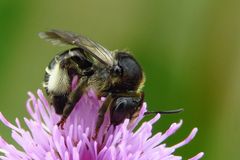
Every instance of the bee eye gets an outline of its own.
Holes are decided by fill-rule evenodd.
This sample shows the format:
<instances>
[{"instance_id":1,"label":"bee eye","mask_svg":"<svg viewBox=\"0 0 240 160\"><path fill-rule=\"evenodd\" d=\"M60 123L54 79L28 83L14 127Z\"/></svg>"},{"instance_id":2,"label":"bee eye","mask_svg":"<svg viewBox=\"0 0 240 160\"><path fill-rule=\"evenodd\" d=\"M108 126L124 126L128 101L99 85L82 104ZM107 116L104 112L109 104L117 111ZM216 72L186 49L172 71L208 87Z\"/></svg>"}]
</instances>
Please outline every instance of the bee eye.
<instances>
[{"instance_id":1,"label":"bee eye","mask_svg":"<svg viewBox=\"0 0 240 160\"><path fill-rule=\"evenodd\" d=\"M123 72L122 68L119 66L117 65L113 67L111 71L112 75L115 76L122 76Z\"/></svg>"}]
</instances>

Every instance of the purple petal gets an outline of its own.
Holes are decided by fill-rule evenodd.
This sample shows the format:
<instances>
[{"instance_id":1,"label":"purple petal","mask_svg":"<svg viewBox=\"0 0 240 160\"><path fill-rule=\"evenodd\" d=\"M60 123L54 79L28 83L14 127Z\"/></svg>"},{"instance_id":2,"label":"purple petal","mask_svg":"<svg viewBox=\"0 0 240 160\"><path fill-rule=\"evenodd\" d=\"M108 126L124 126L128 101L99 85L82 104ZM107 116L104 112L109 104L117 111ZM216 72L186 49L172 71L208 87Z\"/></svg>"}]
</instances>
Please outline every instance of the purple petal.
<instances>
[{"instance_id":1,"label":"purple petal","mask_svg":"<svg viewBox=\"0 0 240 160\"><path fill-rule=\"evenodd\" d=\"M26 106L31 118L23 118L28 130L23 129L18 119L16 117L16 126L11 123L0 113L0 121L12 130L12 137L22 149L18 149L8 143L0 137L0 153L4 154L0 158L0 159L7 160L31 160L29 159L41 160L45 159L50 160L55 160L59 159L66 160L73 160L77 159L92 160L98 159L99 160L120 160L124 159L135 160L157 159L166 160L178 160L183 158L180 156L176 156L173 154L176 149L185 145L193 139L197 132L197 128L194 128L188 137L181 142L171 147L167 147L162 142L177 131L182 124L182 120L178 123L173 123L170 127L164 134L160 133L153 135L152 130L154 122L155 123L160 119L160 115L158 114L152 119L139 125L143 118L146 111L146 103L143 104L138 117L134 122L130 124L128 119L116 127L110 126L110 119L109 112L106 113L103 124L100 129L97 139L93 140L92 138L95 133L95 126L97 119L98 111L105 99L98 100L98 99L93 90L91 90L80 99L64 125L64 130L61 130L56 124L59 120L61 116L57 115L54 110L49 104L41 90L37 91L38 99L30 92L28 93L29 97ZM203 157L203 153L202 152L189 159L192 160L197 160ZM72 85L72 88L76 86L77 78Z\"/></svg>"},{"instance_id":2,"label":"purple petal","mask_svg":"<svg viewBox=\"0 0 240 160\"><path fill-rule=\"evenodd\" d=\"M197 160L201 159L204 155L204 154L205 153L201 152L199 153L195 156L189 159L190 160Z\"/></svg>"}]
</instances>

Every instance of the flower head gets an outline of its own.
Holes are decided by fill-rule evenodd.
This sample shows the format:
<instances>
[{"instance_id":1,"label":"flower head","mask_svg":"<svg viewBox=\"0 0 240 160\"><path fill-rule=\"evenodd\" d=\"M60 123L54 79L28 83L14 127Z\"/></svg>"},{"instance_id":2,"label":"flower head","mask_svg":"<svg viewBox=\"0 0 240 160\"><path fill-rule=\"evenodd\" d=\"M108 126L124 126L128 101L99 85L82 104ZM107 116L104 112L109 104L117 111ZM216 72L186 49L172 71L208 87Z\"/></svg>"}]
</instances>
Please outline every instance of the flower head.
<instances>
[{"instance_id":1,"label":"flower head","mask_svg":"<svg viewBox=\"0 0 240 160\"><path fill-rule=\"evenodd\" d=\"M182 120L178 123L173 123L165 133L158 133L154 135L152 133L153 124L161 117L158 113L151 121L143 122L137 130L136 127L142 119L144 114L146 111L146 104L144 103L139 116L134 124L129 124L129 120L127 119L121 124L116 127L108 126L109 122L109 115L105 116L104 122L100 129L98 137L94 141L93 137L95 130L95 125L97 118L97 111L105 99L98 100L93 91L90 91L83 96L76 105L73 111L66 122L62 131L56 124L61 117L55 113L53 108L48 103L41 90L38 90L38 99L31 93L29 93L29 98L27 102L27 109L31 117L32 118L23 118L28 128L27 130L22 128L18 119L16 117L16 126L7 121L0 112L0 120L8 127L12 129L12 137L22 149L18 149L12 145L7 143L4 139L0 137L0 153L2 152L2 156L0 155L0 159L5 160L78 160L137 160L177 160L182 159L182 157L173 155L174 151L178 148L188 143L193 139L197 132L197 128L194 128L187 138L174 146L168 147L162 142L165 140L179 129L182 123ZM201 152L189 160L195 160L200 159L204 154Z\"/></svg>"}]
</instances>

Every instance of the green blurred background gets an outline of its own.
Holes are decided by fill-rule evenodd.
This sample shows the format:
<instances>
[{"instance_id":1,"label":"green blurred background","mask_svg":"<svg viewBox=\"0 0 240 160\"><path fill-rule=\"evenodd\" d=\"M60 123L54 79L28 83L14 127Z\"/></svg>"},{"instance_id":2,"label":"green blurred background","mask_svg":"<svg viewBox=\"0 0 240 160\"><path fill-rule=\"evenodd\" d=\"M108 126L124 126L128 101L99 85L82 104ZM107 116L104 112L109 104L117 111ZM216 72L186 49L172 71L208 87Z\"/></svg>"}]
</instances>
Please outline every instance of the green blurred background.
<instances>
[{"instance_id":1,"label":"green blurred background","mask_svg":"<svg viewBox=\"0 0 240 160\"><path fill-rule=\"evenodd\" d=\"M162 110L183 107L186 111L176 115L162 116L161 120L156 124L154 132L163 131L173 122L183 119L184 123L181 129L167 141L170 146L185 137L193 127L199 127L199 132L196 138L188 145L178 150L176 154L182 155L185 159L203 150L206 154L204 159L217 160L224 160L228 159L235 160L239 159L240 139L240 120L239 116L240 108L240 11L240 1L236 0L158 0L152 1L134 0L130 1L126 0L117 1L107 0L97 1L65 0L43 0L39 1L25 0L19 1L15 0L0 0L0 69L1 77L0 81L1 97L0 110L10 121L14 122L14 117L28 116L24 105L27 99L27 91L35 92L41 85L45 68L54 55L66 49L58 46L54 46L38 38L37 33L48 29L55 28L81 33L97 41L109 49L129 49L140 62L144 69L147 79L145 87L146 99L150 110ZM10 138L10 130L0 124L0 135L13 142Z\"/></svg>"}]
</instances>

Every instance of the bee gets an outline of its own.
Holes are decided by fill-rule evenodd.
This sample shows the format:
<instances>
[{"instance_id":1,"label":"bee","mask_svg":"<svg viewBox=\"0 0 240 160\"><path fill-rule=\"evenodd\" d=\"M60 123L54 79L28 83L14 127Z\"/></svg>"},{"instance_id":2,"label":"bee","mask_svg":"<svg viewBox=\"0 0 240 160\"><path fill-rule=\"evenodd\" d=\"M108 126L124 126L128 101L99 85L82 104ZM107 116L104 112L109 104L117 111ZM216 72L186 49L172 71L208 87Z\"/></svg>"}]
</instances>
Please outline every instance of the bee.
<instances>
[{"instance_id":1,"label":"bee","mask_svg":"<svg viewBox=\"0 0 240 160\"><path fill-rule=\"evenodd\" d=\"M142 90L145 81L145 77L142 68L135 58L129 53L125 51L110 51L97 43L84 36L69 32L57 30L50 30L50 31L38 33L40 37L55 44L65 44L75 46L71 49L67 50L62 53L55 56L51 61L46 69L43 85L50 99L51 104L54 106L56 113L61 115L61 120L56 124L62 128L66 120L72 111L75 105L81 97L87 90L92 89L94 90L98 97L106 97L106 99L98 111L98 116L95 130L96 136L103 122L106 111L110 110L110 124L116 126L122 123L126 118L130 119L131 124L138 116L144 101L144 93ZM155 113L176 113L181 111L181 109L176 110L153 112L146 112L145 115ZM78 76L78 83L74 89L71 88L72 82L74 76Z\"/></svg>"}]
</instances>

